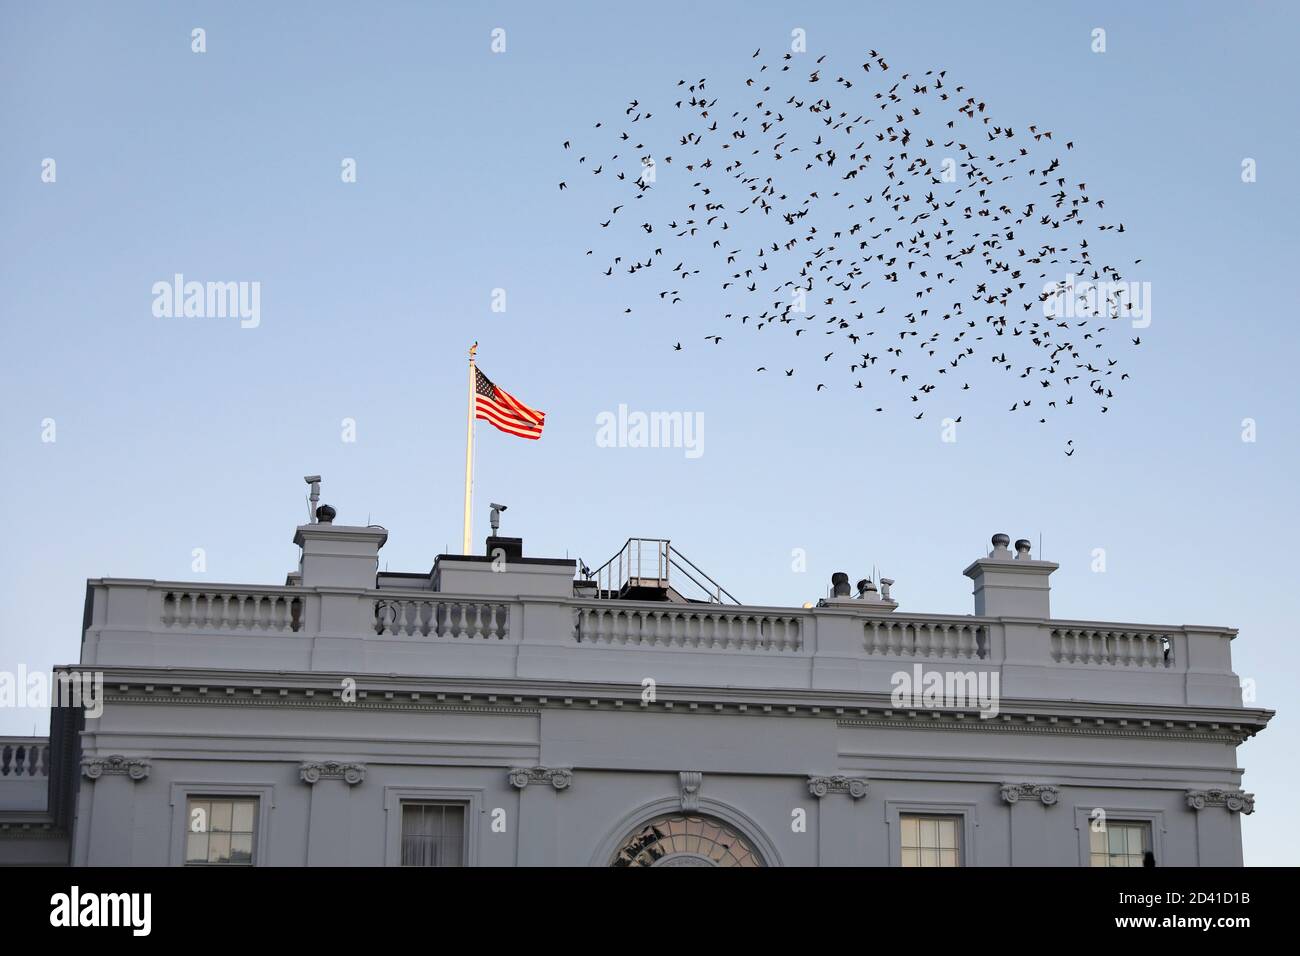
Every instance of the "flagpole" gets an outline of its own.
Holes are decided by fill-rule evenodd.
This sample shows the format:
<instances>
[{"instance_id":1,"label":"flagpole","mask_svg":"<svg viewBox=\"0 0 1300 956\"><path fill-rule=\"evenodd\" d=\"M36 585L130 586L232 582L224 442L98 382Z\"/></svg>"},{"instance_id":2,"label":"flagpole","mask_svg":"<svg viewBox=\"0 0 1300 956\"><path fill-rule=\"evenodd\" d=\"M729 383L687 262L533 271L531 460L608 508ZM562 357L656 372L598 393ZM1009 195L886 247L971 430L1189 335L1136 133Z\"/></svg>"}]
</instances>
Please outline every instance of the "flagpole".
<instances>
[{"instance_id":1,"label":"flagpole","mask_svg":"<svg viewBox=\"0 0 1300 956\"><path fill-rule=\"evenodd\" d=\"M463 535L463 554L468 556L471 552L472 522L472 487L475 411L476 378L475 354L477 347L477 341L469 349L468 388L467 431Z\"/></svg>"}]
</instances>

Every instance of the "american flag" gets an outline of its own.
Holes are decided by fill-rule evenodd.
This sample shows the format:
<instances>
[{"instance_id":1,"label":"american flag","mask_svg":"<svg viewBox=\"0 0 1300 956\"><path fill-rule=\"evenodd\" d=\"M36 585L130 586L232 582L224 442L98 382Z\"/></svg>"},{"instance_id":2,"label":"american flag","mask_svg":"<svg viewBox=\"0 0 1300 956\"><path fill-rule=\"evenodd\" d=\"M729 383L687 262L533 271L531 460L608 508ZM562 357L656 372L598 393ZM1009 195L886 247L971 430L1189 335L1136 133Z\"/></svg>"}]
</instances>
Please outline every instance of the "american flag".
<instances>
[{"instance_id":1,"label":"american flag","mask_svg":"<svg viewBox=\"0 0 1300 956\"><path fill-rule=\"evenodd\" d=\"M497 386L476 366L475 417L487 421L501 431L523 438L536 440L540 438L545 420L545 413L526 406L504 390Z\"/></svg>"}]
</instances>

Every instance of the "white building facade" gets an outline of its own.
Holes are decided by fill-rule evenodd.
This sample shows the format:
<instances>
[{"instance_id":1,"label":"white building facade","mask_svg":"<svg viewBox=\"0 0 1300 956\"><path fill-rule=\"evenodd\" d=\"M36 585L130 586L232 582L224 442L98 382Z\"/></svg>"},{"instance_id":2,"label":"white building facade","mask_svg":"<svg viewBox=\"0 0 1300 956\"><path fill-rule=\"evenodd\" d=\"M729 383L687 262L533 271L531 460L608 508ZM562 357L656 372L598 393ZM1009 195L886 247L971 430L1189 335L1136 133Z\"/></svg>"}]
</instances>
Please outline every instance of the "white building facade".
<instances>
[{"instance_id":1,"label":"white building facade","mask_svg":"<svg viewBox=\"0 0 1300 956\"><path fill-rule=\"evenodd\" d=\"M302 563L283 586L221 585L104 578L88 581L81 660L67 671L102 680L102 712L56 708L49 738L0 738L0 863L146 866L668 866L1229 866L1242 864L1240 817L1253 811L1254 796L1242 791L1236 747L1265 726L1272 713L1244 706L1231 659L1232 629L1062 620L1050 617L1049 578L1056 565L1031 558L1028 543L995 536L993 550L964 570L974 585L974 615L905 614L869 581L809 608L737 605L664 542L632 542L596 576L579 576L575 561L524 557L518 539L490 538L485 556L441 555L427 574L377 572L385 529L334 524L329 506L295 532ZM687 601L684 585L702 581L710 599Z\"/></svg>"}]
</instances>

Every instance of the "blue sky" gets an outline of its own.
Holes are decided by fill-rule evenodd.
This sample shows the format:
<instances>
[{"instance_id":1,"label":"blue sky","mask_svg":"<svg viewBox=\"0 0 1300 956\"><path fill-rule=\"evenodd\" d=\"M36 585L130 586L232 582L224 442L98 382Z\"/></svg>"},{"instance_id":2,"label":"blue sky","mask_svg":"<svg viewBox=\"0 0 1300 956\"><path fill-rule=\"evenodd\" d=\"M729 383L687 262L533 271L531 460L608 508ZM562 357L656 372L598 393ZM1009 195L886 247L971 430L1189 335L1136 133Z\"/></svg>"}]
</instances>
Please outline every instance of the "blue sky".
<instances>
[{"instance_id":1,"label":"blue sky","mask_svg":"<svg viewBox=\"0 0 1300 956\"><path fill-rule=\"evenodd\" d=\"M528 552L604 561L628 535L666 536L744 601L792 605L821 596L831 571L882 568L905 610L968 613L972 600L961 570L997 530L1031 538L1054 561L1053 613L1069 618L1239 626L1234 665L1279 716L1239 753L1259 809L1243 822L1248 863L1300 861L1300 822L1285 804L1295 786L1298 597L1289 572L1297 529L1296 243L1295 8L1285 4L996 4L777 3L533 4L24 4L0 2L0 518L0 670L75 662L86 577L192 578L192 549L206 549L209 581L279 582L297 559L291 532L304 513L302 475L318 471L342 521L390 528L383 559L393 570L421 570L460 540L466 346L477 339L484 371L549 417L537 444L479 430L477 539L486 531L486 501L507 501L504 530L524 536ZM583 197L554 189L571 169L559 145L636 98L665 99L679 76L743 77L754 48L785 49L794 27L807 31L808 54L846 69L875 47L898 72L945 68L1007 124L1045 123L1076 145L1068 160L1131 234L1124 246L1153 288L1153 323L1127 361L1134 378L1106 416L1079 416L1068 459L1062 433L973 404L954 444L906 414L872 415L843 388L820 393L753 373L782 359L770 339L723 328L706 302L624 311L629 287L605 281L581 253L598 241ZM151 285L180 272L193 279L261 282L261 325L153 317ZM598 447L595 418L618 407L702 413L705 451ZM0 711L0 733L44 732L44 713ZM191 52L192 28L206 29L207 53ZM506 29L506 53L490 52L492 29ZM341 183L340 163L355 158L357 183ZM1240 181L1245 157L1257 160L1258 182ZM1093 28L1107 30L1106 53L1091 52ZM792 549L807 551L807 573L791 571ZM56 159L57 182L41 182L43 159ZM1107 572L1091 571L1093 549L1106 549ZM1242 419L1256 420L1257 441L1241 441ZM341 441L342 419L355 419L357 441ZM507 290L506 312L490 310L496 288ZM58 440L40 440L48 417Z\"/></svg>"}]
</instances>

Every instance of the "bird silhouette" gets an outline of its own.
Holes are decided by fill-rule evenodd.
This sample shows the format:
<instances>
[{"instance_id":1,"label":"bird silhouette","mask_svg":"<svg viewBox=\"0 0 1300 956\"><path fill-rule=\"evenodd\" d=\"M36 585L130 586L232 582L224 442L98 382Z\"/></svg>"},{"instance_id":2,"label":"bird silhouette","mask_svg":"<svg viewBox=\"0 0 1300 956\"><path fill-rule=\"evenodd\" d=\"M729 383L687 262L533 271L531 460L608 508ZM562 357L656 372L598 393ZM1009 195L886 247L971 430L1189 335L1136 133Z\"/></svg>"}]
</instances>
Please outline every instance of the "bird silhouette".
<instances>
[{"instance_id":1,"label":"bird silhouette","mask_svg":"<svg viewBox=\"0 0 1300 956\"><path fill-rule=\"evenodd\" d=\"M995 119L991 105L938 68L896 74L883 54L872 50L851 69L834 69L823 56L802 72L793 53L763 58L761 47L724 76L667 80L662 103L645 91L625 101L619 125L600 120L586 133L563 137L563 153L598 176L608 164L616 176L583 178L583 189L559 188L573 197L592 190L614 200L599 249L604 275L627 282L634 297L662 259L678 258L673 290L658 286L651 294L661 309L687 305L776 339L777 347L793 357L806 330L847 338L852 346L877 333L893 341L887 374L870 353L843 364L860 389L877 399L888 389L906 388L909 404L928 406L991 376L1014 412L1032 405L1025 386L1049 392L1038 421L1088 408L1107 413L1117 385L1131 378L1108 348L1112 326L1136 316L1134 287L1117 264L1125 223L1105 220L1105 200L1088 188L1089 177L1067 173L1064 153L1077 160L1073 138L1058 152L1050 127ZM642 204L634 220L616 216L630 198Z\"/></svg>"}]
</instances>

